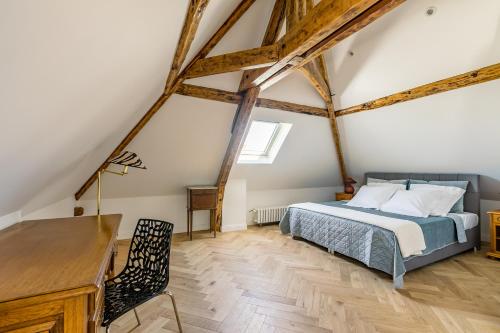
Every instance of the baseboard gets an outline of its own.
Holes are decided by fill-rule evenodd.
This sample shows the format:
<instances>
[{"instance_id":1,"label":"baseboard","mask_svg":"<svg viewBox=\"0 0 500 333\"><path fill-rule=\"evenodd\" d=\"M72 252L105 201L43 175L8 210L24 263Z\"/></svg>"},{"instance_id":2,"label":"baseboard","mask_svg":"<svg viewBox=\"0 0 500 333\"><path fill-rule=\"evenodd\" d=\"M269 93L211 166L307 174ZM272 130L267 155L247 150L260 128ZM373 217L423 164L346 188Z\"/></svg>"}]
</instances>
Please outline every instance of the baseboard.
<instances>
[{"instance_id":1,"label":"baseboard","mask_svg":"<svg viewBox=\"0 0 500 333\"><path fill-rule=\"evenodd\" d=\"M222 224L221 229L222 232L226 232L239 231L245 230L247 229L247 225L246 224L234 225L226 225Z\"/></svg>"}]
</instances>

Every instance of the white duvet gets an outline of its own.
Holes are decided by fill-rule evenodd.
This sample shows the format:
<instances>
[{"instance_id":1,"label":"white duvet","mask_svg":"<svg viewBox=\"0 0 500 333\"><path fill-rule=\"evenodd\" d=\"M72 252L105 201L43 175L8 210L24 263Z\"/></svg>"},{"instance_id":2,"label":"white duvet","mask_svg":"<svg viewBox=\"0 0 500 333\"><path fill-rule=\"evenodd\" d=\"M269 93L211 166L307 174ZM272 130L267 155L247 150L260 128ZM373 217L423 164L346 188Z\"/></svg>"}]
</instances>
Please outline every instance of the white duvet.
<instances>
[{"instance_id":1,"label":"white duvet","mask_svg":"<svg viewBox=\"0 0 500 333\"><path fill-rule=\"evenodd\" d=\"M426 248L424 237L422 230L418 224L412 221L388 217L348 209L307 202L292 205L288 207L293 207L343 218L361 222L377 226L390 231L394 232L399 244L400 249L403 257L408 257L414 255L421 255L423 250Z\"/></svg>"}]
</instances>

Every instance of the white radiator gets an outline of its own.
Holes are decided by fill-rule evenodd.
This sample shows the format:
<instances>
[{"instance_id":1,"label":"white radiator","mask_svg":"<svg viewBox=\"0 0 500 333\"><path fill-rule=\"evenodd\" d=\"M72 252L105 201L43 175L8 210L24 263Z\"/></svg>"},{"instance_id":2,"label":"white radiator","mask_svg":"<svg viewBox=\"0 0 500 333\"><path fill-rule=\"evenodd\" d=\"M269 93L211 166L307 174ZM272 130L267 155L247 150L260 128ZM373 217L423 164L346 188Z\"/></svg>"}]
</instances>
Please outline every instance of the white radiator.
<instances>
[{"instance_id":1,"label":"white radiator","mask_svg":"<svg viewBox=\"0 0 500 333\"><path fill-rule=\"evenodd\" d=\"M279 206L281 207L277 207L257 208L250 211L255 213L254 222L258 224L259 224L275 222L279 222L287 211L287 207L285 206Z\"/></svg>"}]
</instances>

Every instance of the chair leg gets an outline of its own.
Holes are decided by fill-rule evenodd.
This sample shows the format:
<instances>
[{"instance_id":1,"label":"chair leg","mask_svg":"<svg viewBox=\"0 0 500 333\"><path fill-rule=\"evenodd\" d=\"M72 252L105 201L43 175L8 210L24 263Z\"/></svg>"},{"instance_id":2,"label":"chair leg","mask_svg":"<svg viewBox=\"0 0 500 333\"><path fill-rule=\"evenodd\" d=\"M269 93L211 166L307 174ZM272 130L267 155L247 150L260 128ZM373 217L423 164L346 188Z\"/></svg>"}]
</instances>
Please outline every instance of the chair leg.
<instances>
[{"instance_id":1,"label":"chair leg","mask_svg":"<svg viewBox=\"0 0 500 333\"><path fill-rule=\"evenodd\" d=\"M175 300L173 293L169 290L166 290L162 293L168 295L171 299L173 306L179 331L181 333L183 332L182 327Z\"/></svg>"},{"instance_id":2,"label":"chair leg","mask_svg":"<svg viewBox=\"0 0 500 333\"><path fill-rule=\"evenodd\" d=\"M106 333L109 333L110 332L110 328L111 327L107 326L105 328Z\"/></svg>"},{"instance_id":3,"label":"chair leg","mask_svg":"<svg viewBox=\"0 0 500 333\"><path fill-rule=\"evenodd\" d=\"M142 325L141 324L141 322L137 312L136 308L132 309L134 310L134 312L136 319L138 323L138 326Z\"/></svg>"},{"instance_id":4,"label":"chair leg","mask_svg":"<svg viewBox=\"0 0 500 333\"><path fill-rule=\"evenodd\" d=\"M129 333L133 331L140 326L141 326L141 322L137 312L136 308L133 309L136 320L137 321L137 325L135 326L126 333Z\"/></svg>"}]
</instances>

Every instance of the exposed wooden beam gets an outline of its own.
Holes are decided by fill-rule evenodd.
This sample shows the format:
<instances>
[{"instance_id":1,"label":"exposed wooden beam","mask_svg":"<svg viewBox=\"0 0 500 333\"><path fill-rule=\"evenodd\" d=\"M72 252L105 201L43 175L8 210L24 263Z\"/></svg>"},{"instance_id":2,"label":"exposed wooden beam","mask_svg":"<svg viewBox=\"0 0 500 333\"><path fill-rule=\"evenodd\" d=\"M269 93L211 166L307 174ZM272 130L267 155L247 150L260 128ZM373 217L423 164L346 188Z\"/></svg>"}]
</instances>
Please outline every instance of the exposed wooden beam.
<instances>
[{"instance_id":1,"label":"exposed wooden beam","mask_svg":"<svg viewBox=\"0 0 500 333\"><path fill-rule=\"evenodd\" d=\"M294 103L263 98L258 98L256 104L257 107L261 107L280 110L293 112L324 117L328 117L328 111L322 108L303 105Z\"/></svg>"},{"instance_id":2,"label":"exposed wooden beam","mask_svg":"<svg viewBox=\"0 0 500 333\"><path fill-rule=\"evenodd\" d=\"M112 152L109 156L99 167L87 180L75 194L75 199L79 200L83 194L87 191L96 180L98 171L103 170L107 168L109 164L107 161L114 157L118 156L126 147L161 107L170 96L171 95L166 94L162 94L150 108L146 113Z\"/></svg>"},{"instance_id":3,"label":"exposed wooden beam","mask_svg":"<svg viewBox=\"0 0 500 333\"><path fill-rule=\"evenodd\" d=\"M183 73L193 65L197 60L205 57L215 46L256 0L242 0L238 6L233 11L226 21L222 24L216 32L204 46L171 85L167 84L164 92L147 112L145 115L128 134L125 138L110 155L106 160L106 161L120 153L133 139L137 134L160 108L177 88L177 87L183 80ZM104 169L109 165L105 161L84 184L74 196L78 200L95 181L97 177L97 171ZM187 24L194 23L191 18L184 23ZM190 8L187 13L197 13ZM183 32L192 29L183 29ZM191 2L191 6L196 4ZM188 40L188 38L184 38L184 40Z\"/></svg>"},{"instance_id":4,"label":"exposed wooden beam","mask_svg":"<svg viewBox=\"0 0 500 333\"><path fill-rule=\"evenodd\" d=\"M302 67L299 67L299 71L302 73L315 89L325 102L331 99L331 95L330 90L328 85L324 79L316 65L316 61L312 61Z\"/></svg>"},{"instance_id":5,"label":"exposed wooden beam","mask_svg":"<svg viewBox=\"0 0 500 333\"><path fill-rule=\"evenodd\" d=\"M242 99L236 113L233 124L231 139L227 149L225 157L221 166L218 179L216 184L218 188L216 210L215 214L216 222L216 228L220 229L222 222L222 213L223 201L226 183L235 158L240 146L244 141L246 129L249 123L252 110L256 103L260 88L254 87L242 92ZM275 42L278 36L279 30L282 24L284 13L284 0L275 0L275 4L272 11L262 43L262 48L271 45L276 45ZM244 84L245 80L252 75L254 70L244 72L240 81L240 87Z\"/></svg>"},{"instance_id":6,"label":"exposed wooden beam","mask_svg":"<svg viewBox=\"0 0 500 333\"><path fill-rule=\"evenodd\" d=\"M249 123L252 110L256 102L260 89L257 87L253 87L244 92L241 102L236 113L236 117L230 141L224 157L217 181L218 192L217 195L216 222L217 227L220 229L222 217L222 209L225 187L233 164L244 138L247 127Z\"/></svg>"},{"instance_id":7,"label":"exposed wooden beam","mask_svg":"<svg viewBox=\"0 0 500 333\"><path fill-rule=\"evenodd\" d=\"M189 71L197 61L206 57L226 34L234 25L246 12L252 5L256 0L242 0L226 20L219 28L209 40L183 70L180 76L184 78L187 71Z\"/></svg>"},{"instance_id":8,"label":"exposed wooden beam","mask_svg":"<svg viewBox=\"0 0 500 333\"><path fill-rule=\"evenodd\" d=\"M177 78L178 74L190 48L202 16L205 9L208 4L209 0L191 0L185 18L183 26L173 59L166 83L165 91L168 91L172 86Z\"/></svg>"},{"instance_id":9,"label":"exposed wooden beam","mask_svg":"<svg viewBox=\"0 0 500 333\"><path fill-rule=\"evenodd\" d=\"M330 93L329 88L316 65L316 61L314 60L298 68L315 89L325 102L330 98ZM286 23L287 32L291 30L307 13L306 2L305 0L286 0ZM313 5L309 4L307 7L312 9ZM309 3L313 1L308 0Z\"/></svg>"},{"instance_id":10,"label":"exposed wooden beam","mask_svg":"<svg viewBox=\"0 0 500 333\"><path fill-rule=\"evenodd\" d=\"M186 79L199 77L243 70L268 66L276 62L279 58L279 52L277 43L272 45L264 46L247 50L234 52L201 59L195 62L192 67L188 70L184 76Z\"/></svg>"},{"instance_id":11,"label":"exposed wooden beam","mask_svg":"<svg viewBox=\"0 0 500 333\"><path fill-rule=\"evenodd\" d=\"M347 176L345 164L337 122L334 110L334 106L330 87L328 73L323 53L301 67L297 67L304 75L320 95L327 105L327 110L332 136L334 143L340 171L342 179L345 180ZM310 11L313 7L313 0L287 0L287 5L291 7L289 10L287 6L287 15L293 16L288 27L290 28Z\"/></svg>"},{"instance_id":12,"label":"exposed wooden beam","mask_svg":"<svg viewBox=\"0 0 500 333\"><path fill-rule=\"evenodd\" d=\"M239 94L234 92L218 89L199 86L184 83L180 84L176 91L177 94L215 101L233 104L239 104L243 97Z\"/></svg>"},{"instance_id":13,"label":"exposed wooden beam","mask_svg":"<svg viewBox=\"0 0 500 333\"><path fill-rule=\"evenodd\" d=\"M337 120L335 114L333 102L332 100L326 102L328 110L331 131L334 143L336 150L336 154L339 165L341 176L343 181L348 177L341 143L340 137Z\"/></svg>"},{"instance_id":14,"label":"exposed wooden beam","mask_svg":"<svg viewBox=\"0 0 500 333\"><path fill-rule=\"evenodd\" d=\"M301 55L302 60L293 64L290 62L279 62L272 66L266 69L262 69L260 75L255 77L246 84L245 88L258 85L264 90L287 76L295 69L301 67L338 43L366 26L403 3L406 0L380 0L366 10L350 21L328 35L322 40ZM312 12L316 12L320 6L326 0L322 0L319 4L314 7Z\"/></svg>"},{"instance_id":15,"label":"exposed wooden beam","mask_svg":"<svg viewBox=\"0 0 500 333\"><path fill-rule=\"evenodd\" d=\"M269 20L262 44L264 46L273 44L277 39L282 27L284 21L285 13L285 0L276 0ZM252 82L255 77L261 74L261 69L245 70L243 74L240 82L239 91L245 90L241 88L248 85L247 82ZM266 68L262 68L262 70L266 71Z\"/></svg>"},{"instance_id":16,"label":"exposed wooden beam","mask_svg":"<svg viewBox=\"0 0 500 333\"><path fill-rule=\"evenodd\" d=\"M188 72L186 77L196 77L224 73L247 68L267 65L274 62L274 64L256 79L253 84L258 85L286 66L296 58L313 49L331 34L381 0L323 0L312 9L309 13L274 45L269 45L253 49L240 51L200 60L195 63L192 69Z\"/></svg>"},{"instance_id":17,"label":"exposed wooden beam","mask_svg":"<svg viewBox=\"0 0 500 333\"><path fill-rule=\"evenodd\" d=\"M176 92L177 94L210 100L233 104L239 104L242 99L241 93L232 92L218 89L210 88L187 84L180 84ZM254 106L298 113L324 117L328 117L328 109L304 105L294 103L263 98L258 98Z\"/></svg>"},{"instance_id":18,"label":"exposed wooden beam","mask_svg":"<svg viewBox=\"0 0 500 333\"><path fill-rule=\"evenodd\" d=\"M254 85L259 85L289 64L290 60L297 56L301 56L308 51L314 48L326 38L344 25L358 16L370 7L378 2L377 0L347 0L343 1L331 0L322 0L319 4L314 7L303 19L291 28L278 42L280 46L280 60L253 82Z\"/></svg>"},{"instance_id":19,"label":"exposed wooden beam","mask_svg":"<svg viewBox=\"0 0 500 333\"><path fill-rule=\"evenodd\" d=\"M493 80L500 79L500 64L495 64L490 66L485 67L455 76L420 86L367 102L340 110L336 111L336 116L344 116L350 114L371 110L411 100L440 93L473 85Z\"/></svg>"}]
</instances>

